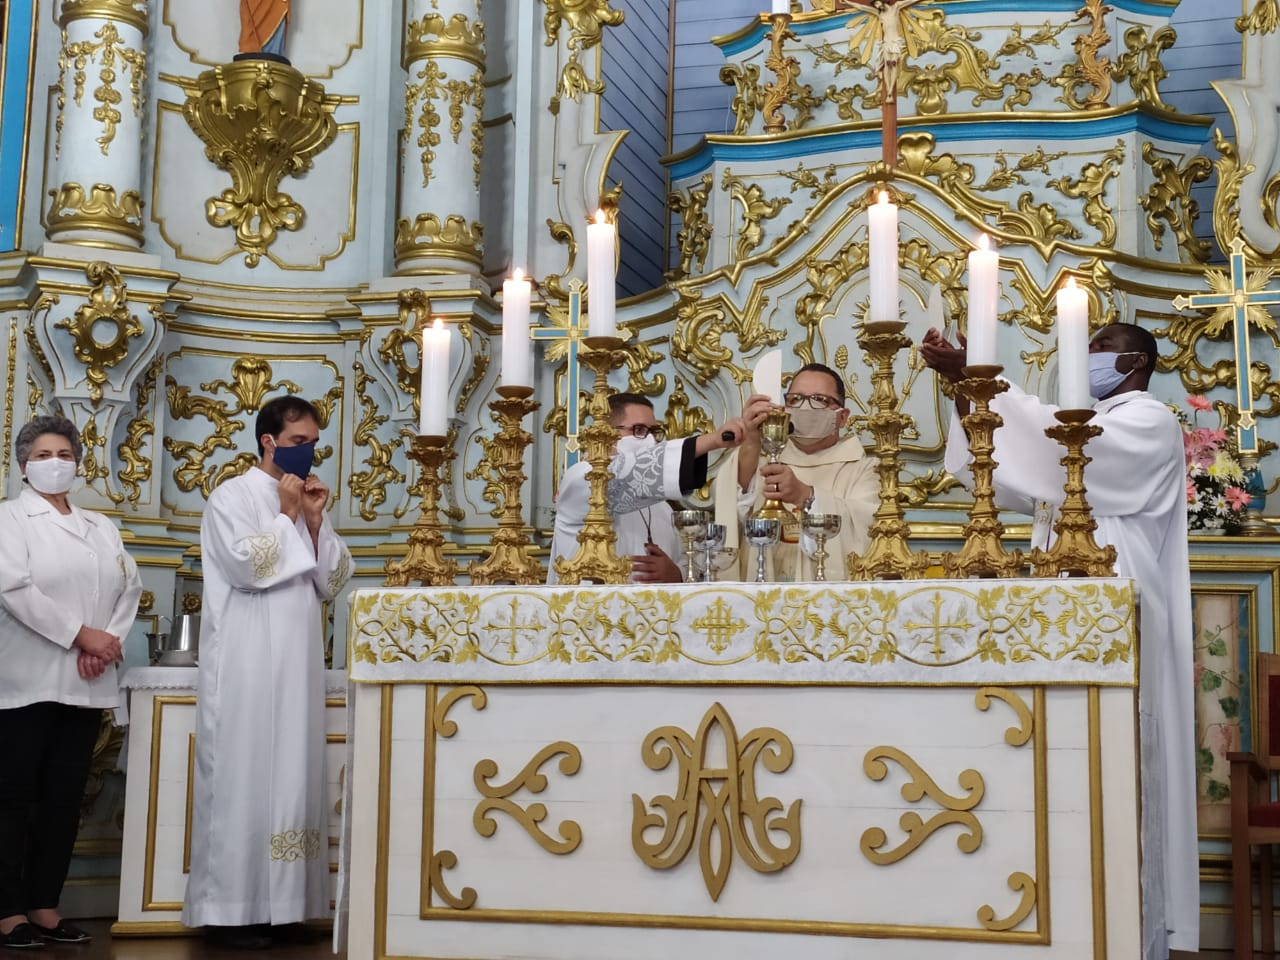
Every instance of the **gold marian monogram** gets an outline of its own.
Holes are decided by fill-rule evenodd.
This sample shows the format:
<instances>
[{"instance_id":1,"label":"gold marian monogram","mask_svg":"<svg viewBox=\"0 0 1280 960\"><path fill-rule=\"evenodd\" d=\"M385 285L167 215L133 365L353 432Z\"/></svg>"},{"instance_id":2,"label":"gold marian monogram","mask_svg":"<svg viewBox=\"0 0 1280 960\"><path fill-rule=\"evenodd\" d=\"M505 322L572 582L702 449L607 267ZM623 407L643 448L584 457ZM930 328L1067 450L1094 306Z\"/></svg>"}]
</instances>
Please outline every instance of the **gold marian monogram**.
<instances>
[{"instance_id":1,"label":"gold marian monogram","mask_svg":"<svg viewBox=\"0 0 1280 960\"><path fill-rule=\"evenodd\" d=\"M787 736L774 728L755 728L740 740L725 708L716 701L703 717L695 736L676 726L659 727L646 736L641 755L650 770L665 770L674 759L678 766L677 794L656 797L647 805L661 812L648 812L643 798L633 793L632 845L638 857L650 868L667 870L683 862L697 838L699 861L707 891L717 901L728 878L734 851L757 873L774 873L793 864L800 851L800 800L794 801L783 815L780 799L757 796L756 770L759 763L772 773L782 773L792 765L793 745ZM656 842L646 840L646 831L660 829ZM774 832L781 833L782 846L774 843ZM722 767L714 758L724 757Z\"/></svg>"}]
</instances>

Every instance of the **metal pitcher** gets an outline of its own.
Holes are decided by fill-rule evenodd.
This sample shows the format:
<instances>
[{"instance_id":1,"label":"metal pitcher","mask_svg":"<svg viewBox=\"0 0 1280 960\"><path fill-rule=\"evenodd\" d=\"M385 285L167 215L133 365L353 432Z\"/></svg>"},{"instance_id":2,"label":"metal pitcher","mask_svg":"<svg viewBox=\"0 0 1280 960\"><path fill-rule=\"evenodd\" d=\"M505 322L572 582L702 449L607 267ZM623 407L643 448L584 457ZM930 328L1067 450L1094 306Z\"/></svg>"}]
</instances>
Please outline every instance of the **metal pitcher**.
<instances>
[{"instance_id":1,"label":"metal pitcher","mask_svg":"<svg viewBox=\"0 0 1280 960\"><path fill-rule=\"evenodd\" d=\"M195 614L184 614L172 620L172 630L167 634L161 634L159 664L166 666L192 666L198 662L199 616Z\"/></svg>"}]
</instances>

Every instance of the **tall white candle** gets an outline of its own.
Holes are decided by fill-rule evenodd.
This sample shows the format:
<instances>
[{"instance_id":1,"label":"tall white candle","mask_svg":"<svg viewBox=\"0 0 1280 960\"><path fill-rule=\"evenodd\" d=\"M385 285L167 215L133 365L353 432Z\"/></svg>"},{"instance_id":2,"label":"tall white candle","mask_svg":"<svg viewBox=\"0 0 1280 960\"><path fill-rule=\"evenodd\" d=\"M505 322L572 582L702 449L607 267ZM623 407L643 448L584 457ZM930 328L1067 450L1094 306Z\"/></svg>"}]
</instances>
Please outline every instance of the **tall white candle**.
<instances>
[{"instance_id":1,"label":"tall white candle","mask_svg":"<svg viewBox=\"0 0 1280 960\"><path fill-rule=\"evenodd\" d=\"M895 204L890 203L887 192L881 191L877 202L868 208L869 228L870 306L868 318L872 322L900 320L898 274L898 210Z\"/></svg>"},{"instance_id":2,"label":"tall white candle","mask_svg":"<svg viewBox=\"0 0 1280 960\"><path fill-rule=\"evenodd\" d=\"M772 14L786 14L790 13L790 0L772 0Z\"/></svg>"},{"instance_id":3,"label":"tall white candle","mask_svg":"<svg viewBox=\"0 0 1280 960\"><path fill-rule=\"evenodd\" d=\"M529 340L531 284L524 276L522 270L516 269L512 278L503 282L502 359L501 378L503 386L531 386L530 367L531 344Z\"/></svg>"},{"instance_id":4,"label":"tall white candle","mask_svg":"<svg viewBox=\"0 0 1280 960\"><path fill-rule=\"evenodd\" d=\"M1064 409L1084 409L1092 407L1088 375L1088 326L1089 316L1087 291L1077 286L1074 278L1069 278L1067 283L1056 293L1059 406Z\"/></svg>"},{"instance_id":5,"label":"tall white candle","mask_svg":"<svg viewBox=\"0 0 1280 960\"><path fill-rule=\"evenodd\" d=\"M607 221L603 210L597 212L594 223L587 226L588 270L588 334L594 337L613 337L617 335L616 320L616 227Z\"/></svg>"},{"instance_id":6,"label":"tall white candle","mask_svg":"<svg viewBox=\"0 0 1280 960\"><path fill-rule=\"evenodd\" d=\"M423 330L422 339L422 381L420 391L420 435L443 436L447 434L449 366L451 338L450 332L437 317L432 326Z\"/></svg>"},{"instance_id":7,"label":"tall white candle","mask_svg":"<svg viewBox=\"0 0 1280 960\"><path fill-rule=\"evenodd\" d=\"M979 236L978 247L968 254L968 307L967 330L967 362L972 365L989 365L997 363L996 336L999 256L996 251L989 249L989 240L986 234Z\"/></svg>"}]
</instances>

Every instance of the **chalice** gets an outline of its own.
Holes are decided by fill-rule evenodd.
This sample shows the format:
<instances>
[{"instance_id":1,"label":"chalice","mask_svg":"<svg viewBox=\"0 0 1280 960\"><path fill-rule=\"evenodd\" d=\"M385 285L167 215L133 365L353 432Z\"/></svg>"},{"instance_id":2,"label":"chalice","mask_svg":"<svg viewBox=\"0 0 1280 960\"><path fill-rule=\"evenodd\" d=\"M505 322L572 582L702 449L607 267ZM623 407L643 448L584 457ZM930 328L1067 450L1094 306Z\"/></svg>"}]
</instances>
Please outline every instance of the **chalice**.
<instances>
[{"instance_id":1,"label":"chalice","mask_svg":"<svg viewBox=\"0 0 1280 960\"><path fill-rule=\"evenodd\" d=\"M837 514L827 514L806 512L802 514L801 525L803 532L814 538L817 547L814 557L816 566L815 581L826 582L825 563L828 556L825 549L827 539L838 534L841 528L841 517Z\"/></svg>"},{"instance_id":2,"label":"chalice","mask_svg":"<svg viewBox=\"0 0 1280 960\"><path fill-rule=\"evenodd\" d=\"M686 558L686 582L695 582L697 579L694 567L694 561L698 546L704 541L711 516L710 511L697 509L685 509L672 512L673 527L681 538Z\"/></svg>"},{"instance_id":3,"label":"chalice","mask_svg":"<svg viewBox=\"0 0 1280 960\"><path fill-rule=\"evenodd\" d=\"M762 518L758 516L747 520L744 526L745 537L749 543L757 548L757 572L755 582L760 583L766 582L765 558L765 548L778 542L781 532L782 522L776 519Z\"/></svg>"},{"instance_id":4,"label":"chalice","mask_svg":"<svg viewBox=\"0 0 1280 960\"><path fill-rule=\"evenodd\" d=\"M784 407L770 410L760 428L761 442L761 449L767 455L769 464L777 464L789 436L790 420L788 412ZM766 499L754 517L770 520L786 521L792 519L792 514L780 500L769 496L766 489Z\"/></svg>"},{"instance_id":5,"label":"chalice","mask_svg":"<svg viewBox=\"0 0 1280 960\"><path fill-rule=\"evenodd\" d=\"M714 567L714 557L717 552L724 545L726 530L724 524L714 523L707 523L702 542L705 557L703 578L704 582L715 582Z\"/></svg>"}]
</instances>

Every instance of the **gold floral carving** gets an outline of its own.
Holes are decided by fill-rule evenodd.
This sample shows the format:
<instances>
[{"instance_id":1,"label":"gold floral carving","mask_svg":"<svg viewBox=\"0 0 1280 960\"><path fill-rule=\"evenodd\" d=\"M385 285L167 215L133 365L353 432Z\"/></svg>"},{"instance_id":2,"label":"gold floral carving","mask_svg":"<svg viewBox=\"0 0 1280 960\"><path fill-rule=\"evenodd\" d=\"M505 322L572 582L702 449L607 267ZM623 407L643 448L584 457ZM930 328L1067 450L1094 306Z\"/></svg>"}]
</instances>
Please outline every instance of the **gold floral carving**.
<instances>
[{"instance_id":1,"label":"gold floral carving","mask_svg":"<svg viewBox=\"0 0 1280 960\"><path fill-rule=\"evenodd\" d=\"M567 43L569 57L562 70L557 92L551 101L551 111L557 113L562 98L578 101L588 92L598 94L603 92L604 82L589 79L580 59L581 54L602 42L604 27L618 27L624 20L626 14L609 6L609 0L544 0L546 8L544 19L547 46L557 46L562 27L567 25L569 32Z\"/></svg>"},{"instance_id":2,"label":"gold floral carving","mask_svg":"<svg viewBox=\"0 0 1280 960\"><path fill-rule=\"evenodd\" d=\"M1033 171L1038 171L1047 177L1050 172L1049 164L1066 156L1066 150L1046 155L1042 147L1037 147L1033 153L1022 155L1011 168L1003 150L998 150L993 158L994 168L984 183L972 188L977 192L1004 191L1016 184L1026 186L1028 181L1022 174Z\"/></svg>"},{"instance_id":3,"label":"gold floral carving","mask_svg":"<svg viewBox=\"0 0 1280 960\"><path fill-rule=\"evenodd\" d=\"M667 400L664 422L668 437L679 438L709 432L714 426L712 418L701 406L692 405L683 380L678 374L674 379L674 388Z\"/></svg>"},{"instance_id":4,"label":"gold floral carving","mask_svg":"<svg viewBox=\"0 0 1280 960\"><path fill-rule=\"evenodd\" d=\"M143 590L139 597L138 612L139 617L148 613L154 608L155 600L155 595L153 591L147 590Z\"/></svg>"},{"instance_id":5,"label":"gold floral carving","mask_svg":"<svg viewBox=\"0 0 1280 960\"><path fill-rule=\"evenodd\" d=\"M1236 19L1235 24L1236 30L1243 34L1247 33L1268 34L1276 31L1280 24L1280 0L1257 0L1256 4L1249 13Z\"/></svg>"},{"instance_id":6,"label":"gold floral carving","mask_svg":"<svg viewBox=\"0 0 1280 960\"><path fill-rule=\"evenodd\" d=\"M926 473L900 483L899 495L904 507L919 507L935 499L945 492L962 486L960 481L944 470L929 469Z\"/></svg>"},{"instance_id":7,"label":"gold floral carving","mask_svg":"<svg viewBox=\"0 0 1280 960\"><path fill-rule=\"evenodd\" d=\"M735 94L731 102L731 109L735 118L733 135L742 135L746 133L757 112L764 108L765 92L760 82L760 67L754 64L741 64L731 63L723 66L719 73L719 78L722 83L734 86Z\"/></svg>"},{"instance_id":8,"label":"gold floral carving","mask_svg":"<svg viewBox=\"0 0 1280 960\"><path fill-rule=\"evenodd\" d=\"M173 376L166 377L166 395L170 417L181 420L202 417L214 425L214 432L201 443L180 440L172 436L165 436L164 446L177 462L174 473L175 484L185 493L199 488L206 498L218 484L229 477L241 475L257 461L255 455L247 451L240 452L231 460L217 468L206 468L206 462L218 449L233 450L231 438L236 431L244 429L244 422L232 418L238 414L258 410L267 392L282 388L292 395L300 392L300 387L291 381L271 382L272 370L268 361L255 357L239 357L232 365L232 380L203 383L200 389L212 393L225 390L237 399L235 407L209 396L192 395L190 388L179 384Z\"/></svg>"},{"instance_id":9,"label":"gold floral carving","mask_svg":"<svg viewBox=\"0 0 1280 960\"><path fill-rule=\"evenodd\" d=\"M439 215L421 213L412 222L405 218L398 219L396 226L394 245L397 262L427 252L436 255L460 259L480 265L483 252L483 224L474 221L469 223L463 216L452 214L447 215L442 223Z\"/></svg>"},{"instance_id":10,"label":"gold floral carving","mask_svg":"<svg viewBox=\"0 0 1280 960\"><path fill-rule=\"evenodd\" d=\"M567 777L576 774L581 767L582 759L580 749L565 741L557 741L541 749L515 777L505 783L495 785L488 782L498 774L498 764L492 759L482 759L474 768L473 781L476 789L485 799L478 803L473 814L474 829L483 837L493 837L498 824L491 814L496 811L506 813L518 823L543 850L553 855L568 855L578 848L582 839L582 830L577 822L570 820L562 821L559 826L559 839L552 837L540 827L548 812L544 803L534 803L524 808L510 799L512 795L523 789L538 795L548 786L547 777L540 771L543 766L559 755L559 772Z\"/></svg>"},{"instance_id":11,"label":"gold floral carving","mask_svg":"<svg viewBox=\"0 0 1280 960\"><path fill-rule=\"evenodd\" d=\"M652 346L654 342L664 342L665 338L659 340L646 342L633 339L626 353L626 364L628 371L627 391L648 396L661 396L666 390L666 373L658 372L649 377L644 374L666 358Z\"/></svg>"},{"instance_id":12,"label":"gold floral carving","mask_svg":"<svg viewBox=\"0 0 1280 960\"><path fill-rule=\"evenodd\" d=\"M564 272L560 275L550 274L538 285L548 299L565 302L569 299L569 294L564 285L563 278L572 276L579 248L578 240L571 225L562 221L554 221L548 217L546 221L550 237L553 241L566 247L567 261Z\"/></svg>"},{"instance_id":13,"label":"gold floral carving","mask_svg":"<svg viewBox=\"0 0 1280 960\"><path fill-rule=\"evenodd\" d=\"M323 87L287 64L261 60L246 60L215 67L182 84L187 98L183 106L183 117L205 145L206 158L231 175L233 186L205 202L206 219L213 227L234 227L237 246L245 252L245 265L256 267L281 230L298 231L305 223L305 211L291 196L278 189L285 175L299 176L310 170L314 158L334 141L338 127L332 115L341 98L327 95Z\"/></svg>"},{"instance_id":14,"label":"gold floral carving","mask_svg":"<svg viewBox=\"0 0 1280 960\"><path fill-rule=\"evenodd\" d=\"M473 107L478 118L482 118L484 101L484 70L478 66L466 80L450 77L437 59L427 59L415 76L419 82L406 85L404 128L408 137L415 130L420 130L415 144L421 148L422 186L427 187L434 177L433 164L437 157L435 150L443 141L440 129L442 119L436 104L446 104L449 118L449 133L454 143L458 144L463 131L464 108L468 105ZM483 151L483 123L479 119L471 125L473 165L478 187L479 166Z\"/></svg>"},{"instance_id":15,"label":"gold floral carving","mask_svg":"<svg viewBox=\"0 0 1280 960\"><path fill-rule=\"evenodd\" d=\"M734 362L735 351L724 345L721 338L727 333L736 334L738 356L745 356L760 348L774 346L786 336L783 331L769 328L757 304L752 304L744 311L740 311L731 303L721 297L706 299L681 289L675 327L671 336L671 355L694 369L696 382L705 385L718 376L721 371L728 371L738 383L750 382L751 374L747 367Z\"/></svg>"},{"instance_id":16,"label":"gold floral carving","mask_svg":"<svg viewBox=\"0 0 1280 960\"><path fill-rule=\"evenodd\" d=\"M743 260L762 245L765 239L764 222L776 218L791 201L790 197L781 197L771 200L766 199L763 188L757 183L749 183L744 178L734 175L726 166L719 189L728 191L731 200L740 205L742 212L742 220L734 250L734 261Z\"/></svg>"},{"instance_id":17,"label":"gold floral carving","mask_svg":"<svg viewBox=\"0 0 1280 960\"><path fill-rule=\"evenodd\" d=\"M87 192L81 184L74 182L64 182L60 187L49 191L51 201L47 217L48 230L51 237L70 229L94 229L123 234L141 244L143 234L143 202L138 191L128 190L118 197L115 186L101 183L91 184Z\"/></svg>"},{"instance_id":18,"label":"gold floral carving","mask_svg":"<svg viewBox=\"0 0 1280 960\"><path fill-rule=\"evenodd\" d=\"M130 310L127 286L118 270L107 261L93 261L85 269L86 278L93 284L85 303L78 308L73 317L56 322L53 328L66 330L72 339L75 358L85 366L90 389L90 397L95 406L102 400L102 386L107 382L108 372L129 354L129 339L142 336L144 331L141 322ZM110 335L102 337L109 327Z\"/></svg>"},{"instance_id":19,"label":"gold floral carving","mask_svg":"<svg viewBox=\"0 0 1280 960\"><path fill-rule=\"evenodd\" d=\"M1085 4L1071 21L1087 21L1086 30L1072 42L1077 55L1077 62L1066 66L1060 75L1052 80L1053 85L1061 88L1064 92L1057 100L1075 111L1105 106L1108 102L1112 83L1110 58L1098 55L1112 40L1104 25L1108 9L1102 0L1085 0ZM1085 86L1093 88L1082 96L1082 90Z\"/></svg>"},{"instance_id":20,"label":"gold floral carving","mask_svg":"<svg viewBox=\"0 0 1280 960\"><path fill-rule=\"evenodd\" d=\"M1085 221L1100 232L1100 245L1107 247L1112 245L1116 237L1117 229L1112 209L1107 203L1105 197L1108 181L1119 176L1119 169L1124 159L1125 149L1123 140L1118 140L1114 148L1103 155L1100 163L1088 163L1082 168L1080 177L1076 179L1065 176L1048 181L1048 186L1058 189L1065 197L1084 200L1083 213Z\"/></svg>"},{"instance_id":21,"label":"gold floral carving","mask_svg":"<svg viewBox=\"0 0 1280 960\"><path fill-rule=\"evenodd\" d=\"M377 413L377 405L368 394L367 389L373 378L367 374L363 364L357 359L353 365L355 376L354 391L362 412L353 432L353 448L368 450L363 462L369 469L351 472L348 482L352 495L359 503L359 513L363 520L372 521L377 518L377 507L386 502L386 485L403 483L406 478L393 464L393 457L396 447L394 441L384 441L378 437L378 429L389 419L389 415Z\"/></svg>"},{"instance_id":22,"label":"gold floral carving","mask_svg":"<svg viewBox=\"0 0 1280 960\"><path fill-rule=\"evenodd\" d=\"M646 766L655 771L666 770L674 760L677 765L677 791L672 795L659 795L647 804L639 794L633 794L632 845L637 856L652 870L671 869L684 861L697 839L699 862L706 888L713 901L718 900L728 879L734 851L757 873L776 873L793 864L800 851L800 800L795 800L783 815L783 802L776 797L758 797L756 779L758 765L773 773L784 773L792 764L794 749L790 739L778 729L764 727L753 729L740 739L726 709L718 701L706 712L694 736L676 726L662 726L648 733L640 751ZM645 835L650 830L661 831L652 843ZM647 812L653 806L660 812Z\"/></svg>"},{"instance_id":23,"label":"gold floral carving","mask_svg":"<svg viewBox=\"0 0 1280 960\"><path fill-rule=\"evenodd\" d=\"M1194 230L1199 214L1199 205L1191 194L1192 186L1207 179L1212 172L1212 162L1206 157L1199 155L1189 158L1184 166L1179 168L1175 160L1161 154L1149 140L1142 147L1141 156L1151 169L1153 182L1147 193L1138 198L1139 205L1147 213L1146 222L1157 250L1163 249L1163 240L1167 224L1180 248L1192 262L1207 263L1212 249L1208 242L1197 237Z\"/></svg>"},{"instance_id":24,"label":"gold floral carving","mask_svg":"<svg viewBox=\"0 0 1280 960\"><path fill-rule=\"evenodd\" d=\"M1118 56L1112 74L1113 79L1118 82L1128 80L1138 102L1168 110L1172 109L1162 101L1159 91L1159 83L1168 77L1161 61L1161 54L1176 44L1177 34L1173 27L1163 26L1149 36L1144 25L1136 25L1125 31L1123 38L1126 52Z\"/></svg>"},{"instance_id":25,"label":"gold floral carving","mask_svg":"<svg viewBox=\"0 0 1280 960\"><path fill-rule=\"evenodd\" d=\"M87 77L86 72L89 63L97 62L100 84L92 93L97 104L91 116L102 125L103 131L97 142L103 155L107 156L122 117L118 107L123 98L115 86L118 73L128 71L130 78L131 107L135 118L141 116L143 104L142 86L146 71L146 51L130 48L123 41L114 22L107 21L93 35L96 42L87 40L68 43L65 27L59 58L59 80L57 86L56 148L60 151L66 101L65 78L69 64L73 71L73 98L77 106L82 104Z\"/></svg>"},{"instance_id":26,"label":"gold floral carving","mask_svg":"<svg viewBox=\"0 0 1280 960\"><path fill-rule=\"evenodd\" d=\"M84 425L80 430L83 447L81 466L85 480L91 486L98 480L104 480L110 476L109 458L106 451L108 439L101 431L96 413ZM113 494L108 487L107 494L114 502L119 502L119 494Z\"/></svg>"},{"instance_id":27,"label":"gold floral carving","mask_svg":"<svg viewBox=\"0 0 1280 960\"><path fill-rule=\"evenodd\" d=\"M888 841L887 833L880 827L868 828L861 836L860 847L864 856L875 865L886 866L903 860L917 849L938 830L949 825L959 825L965 830L957 837L957 846L963 853L973 853L980 847L983 835L981 823L971 811L981 802L985 792L985 783L980 773L972 769L963 770L957 779L962 795L951 795L941 789L920 764L900 749L890 746L880 746L868 751L863 763L864 772L871 780L882 781L888 774L887 760L893 760L911 776L901 789L901 794L908 803L917 803L926 796L944 809L926 821L914 811L907 811L900 817L899 824L908 837L900 845L888 850L882 849Z\"/></svg>"},{"instance_id":28,"label":"gold floral carving","mask_svg":"<svg viewBox=\"0 0 1280 960\"><path fill-rule=\"evenodd\" d=\"M706 173L699 180L700 185L691 187L687 190L672 192L669 197L670 211L681 217L681 226L676 238L680 256L679 265L673 273L674 278L689 276L695 272L701 274L705 269L713 233L707 208L713 184L712 174Z\"/></svg>"},{"instance_id":29,"label":"gold floral carving","mask_svg":"<svg viewBox=\"0 0 1280 960\"><path fill-rule=\"evenodd\" d=\"M808 190L811 201L819 201L842 187L845 181L838 175L836 164L830 164L822 171L823 177L819 179L816 171L807 168L800 162L795 172L781 171L781 175L792 182L791 193L804 189Z\"/></svg>"},{"instance_id":30,"label":"gold floral carving","mask_svg":"<svg viewBox=\"0 0 1280 960\"><path fill-rule=\"evenodd\" d=\"M182 598L181 607L182 612L188 614L194 614L200 612L202 605L202 595L198 593L185 593Z\"/></svg>"},{"instance_id":31,"label":"gold floral carving","mask_svg":"<svg viewBox=\"0 0 1280 960\"><path fill-rule=\"evenodd\" d=\"M129 502L136 505L141 498L142 484L150 480L152 472L152 459L145 451L149 439L154 433L154 424L147 412L158 383L159 372L163 364L163 357L157 357L150 366L139 385L135 407L135 415L126 426L125 438L117 447L117 459L124 465L116 474Z\"/></svg>"},{"instance_id":32,"label":"gold floral carving","mask_svg":"<svg viewBox=\"0 0 1280 960\"><path fill-rule=\"evenodd\" d=\"M1239 208L1240 196L1244 180L1256 170L1255 165L1241 160L1236 144L1224 137L1220 129L1214 128L1213 144L1220 156L1215 162L1218 178L1218 185L1214 196L1213 227L1216 238L1223 249L1227 249L1237 238L1243 243L1245 256L1250 260L1270 261L1280 254L1280 247L1270 251L1260 249L1250 242L1241 225ZM1264 186L1263 201L1263 217L1273 228L1280 229L1280 223L1275 206L1280 199L1280 184L1273 181Z\"/></svg>"}]
</instances>

